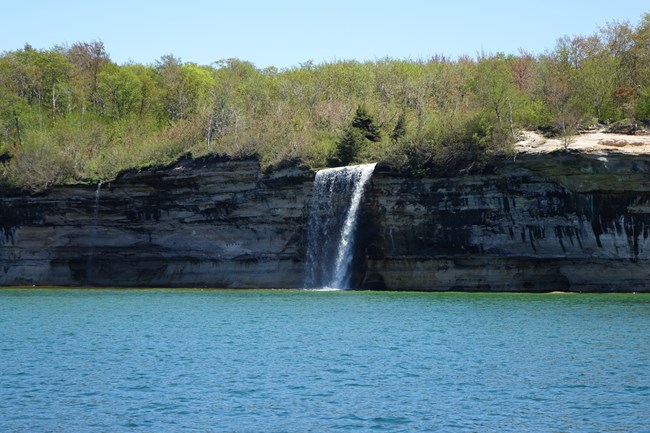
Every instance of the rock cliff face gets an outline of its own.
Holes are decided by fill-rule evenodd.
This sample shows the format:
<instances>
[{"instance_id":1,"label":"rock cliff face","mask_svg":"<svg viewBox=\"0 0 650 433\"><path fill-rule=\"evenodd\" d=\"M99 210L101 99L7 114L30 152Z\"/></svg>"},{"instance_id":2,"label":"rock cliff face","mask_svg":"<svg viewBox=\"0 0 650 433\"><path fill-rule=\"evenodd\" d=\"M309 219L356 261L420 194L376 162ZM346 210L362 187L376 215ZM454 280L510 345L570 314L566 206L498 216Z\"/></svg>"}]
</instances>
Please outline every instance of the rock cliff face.
<instances>
[{"instance_id":1,"label":"rock cliff face","mask_svg":"<svg viewBox=\"0 0 650 433\"><path fill-rule=\"evenodd\" d=\"M442 179L409 179L384 171L375 171L367 216L374 223L363 225L376 231L367 235L367 259L363 286L407 290L523 291L650 291L650 157L611 155L554 154L533 156L500 164L490 174Z\"/></svg>"},{"instance_id":2,"label":"rock cliff face","mask_svg":"<svg viewBox=\"0 0 650 433\"><path fill-rule=\"evenodd\" d=\"M197 160L184 160L166 169L127 173L114 182L97 186L59 187L40 197L3 197L0 209L0 285L79 285L153 287L301 287L303 271L303 231L312 178L310 173L294 169L283 170L262 177L257 160L232 160L206 158Z\"/></svg>"},{"instance_id":3,"label":"rock cliff face","mask_svg":"<svg viewBox=\"0 0 650 433\"><path fill-rule=\"evenodd\" d=\"M557 154L528 156L494 166L484 174L446 178L411 178L380 166L376 170L364 201L353 263L355 286L368 289L413 290L550 291L650 291L650 156ZM222 287L297 288L303 286L308 214L314 173L296 168L287 168L263 175L256 160L203 159L186 159L164 169L127 173L108 185L59 187L39 196L0 195L0 285L84 285L144 287Z\"/></svg>"}]
</instances>

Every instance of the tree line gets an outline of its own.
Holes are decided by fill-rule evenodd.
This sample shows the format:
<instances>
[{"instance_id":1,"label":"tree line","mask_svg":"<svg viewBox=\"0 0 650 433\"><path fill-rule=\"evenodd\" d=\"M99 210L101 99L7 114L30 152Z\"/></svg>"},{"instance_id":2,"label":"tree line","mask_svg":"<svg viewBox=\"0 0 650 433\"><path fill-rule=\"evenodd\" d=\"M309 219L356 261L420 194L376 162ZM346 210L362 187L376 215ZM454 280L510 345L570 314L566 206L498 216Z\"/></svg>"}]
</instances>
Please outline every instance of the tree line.
<instances>
[{"instance_id":1,"label":"tree line","mask_svg":"<svg viewBox=\"0 0 650 433\"><path fill-rule=\"evenodd\" d=\"M424 174L431 170L471 169L509 151L523 129L539 130L550 136L568 136L600 124L633 129L650 122L650 13L646 13L637 24L612 22L590 36L561 37L554 48L537 55L522 50L515 55L481 53L474 58L451 59L440 55L424 60L382 59L368 62L342 61L315 64L310 61L288 69L256 68L252 63L236 59L221 60L207 66L184 62L170 54L162 57L153 64L114 64L101 41L82 42L40 50L29 46L0 54L0 184L38 191L57 183L107 181L126 169L169 163L187 151L197 156L212 153L240 156L257 155L265 168L287 160L297 160L314 168L380 160L407 171Z\"/></svg>"}]
</instances>

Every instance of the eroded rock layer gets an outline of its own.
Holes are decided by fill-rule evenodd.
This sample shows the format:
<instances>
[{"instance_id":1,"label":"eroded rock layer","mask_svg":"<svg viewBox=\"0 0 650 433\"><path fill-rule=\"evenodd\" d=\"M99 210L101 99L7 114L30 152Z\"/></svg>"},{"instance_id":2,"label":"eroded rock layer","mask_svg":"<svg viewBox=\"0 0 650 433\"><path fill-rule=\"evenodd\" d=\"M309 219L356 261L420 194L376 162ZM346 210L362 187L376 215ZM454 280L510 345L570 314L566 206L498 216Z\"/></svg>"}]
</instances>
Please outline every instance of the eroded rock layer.
<instances>
[{"instance_id":1,"label":"eroded rock layer","mask_svg":"<svg viewBox=\"0 0 650 433\"><path fill-rule=\"evenodd\" d=\"M489 174L441 179L419 179L405 178L386 170L376 170L369 205L368 217L377 223L364 225L377 231L367 236L368 259L364 277L366 286L405 290L544 291L650 291L650 158L618 155L603 156L568 154L528 156L495 166Z\"/></svg>"},{"instance_id":2,"label":"eroded rock layer","mask_svg":"<svg viewBox=\"0 0 650 433\"><path fill-rule=\"evenodd\" d=\"M369 289L412 290L545 291L650 291L650 156L561 154L522 157L495 165L479 175L416 179L378 165L362 208L353 263L353 286ZM279 169L270 174L261 174L257 160L233 160L214 157L182 160L167 168L127 173L114 182L98 185L57 187L42 195L30 196L0 193L0 285L126 286L131 287L228 287L299 288L304 283L307 227L314 173L294 167Z\"/></svg>"},{"instance_id":3,"label":"eroded rock layer","mask_svg":"<svg viewBox=\"0 0 650 433\"><path fill-rule=\"evenodd\" d=\"M299 287L303 278L303 231L306 205L311 189L311 173L293 169L282 170L267 176L261 175L258 162L252 159L239 161L206 158L198 160L185 160L165 169L129 173L110 183L102 185L97 196L97 186L76 186L56 188L41 197L4 197L0 209L0 285L78 285L159 287Z\"/></svg>"}]
</instances>

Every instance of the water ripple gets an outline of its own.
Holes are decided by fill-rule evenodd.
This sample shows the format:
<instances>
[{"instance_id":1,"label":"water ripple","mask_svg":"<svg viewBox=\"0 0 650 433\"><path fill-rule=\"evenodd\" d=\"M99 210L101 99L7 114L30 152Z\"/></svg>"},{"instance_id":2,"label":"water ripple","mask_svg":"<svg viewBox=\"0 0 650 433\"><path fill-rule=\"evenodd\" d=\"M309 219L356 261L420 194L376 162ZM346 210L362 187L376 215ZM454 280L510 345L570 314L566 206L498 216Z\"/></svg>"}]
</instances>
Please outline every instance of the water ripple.
<instances>
[{"instance_id":1,"label":"water ripple","mask_svg":"<svg viewBox=\"0 0 650 433\"><path fill-rule=\"evenodd\" d=\"M155 291L1 290L0 299L0 431L24 432L43 431L85 432L90 431L179 431L286 432L365 431L644 432L650 424L650 344L650 297L635 295L576 296L570 295L415 294L288 291Z\"/></svg>"}]
</instances>

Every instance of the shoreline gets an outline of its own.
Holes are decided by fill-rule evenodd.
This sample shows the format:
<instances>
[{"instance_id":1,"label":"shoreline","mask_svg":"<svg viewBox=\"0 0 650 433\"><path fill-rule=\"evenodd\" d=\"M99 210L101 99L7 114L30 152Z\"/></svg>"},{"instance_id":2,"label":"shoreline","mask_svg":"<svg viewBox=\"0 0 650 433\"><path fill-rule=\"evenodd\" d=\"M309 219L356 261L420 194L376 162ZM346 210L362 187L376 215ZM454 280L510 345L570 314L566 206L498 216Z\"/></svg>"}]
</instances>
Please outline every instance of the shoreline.
<instances>
[{"instance_id":1,"label":"shoreline","mask_svg":"<svg viewBox=\"0 0 650 433\"><path fill-rule=\"evenodd\" d=\"M470 291L448 290L378 290L356 289L336 289L332 290L283 288L218 288L166 287L103 287L81 286L0 286L0 293L10 291L88 291L107 292L111 291L120 292L153 292L157 291L166 292L238 292L242 293L259 292L269 293L278 292L300 293L305 292L333 292L387 294L454 294L467 295L471 294L482 295L586 295L640 295L650 296L650 293L631 291L559 291L555 290L545 291Z\"/></svg>"}]
</instances>

